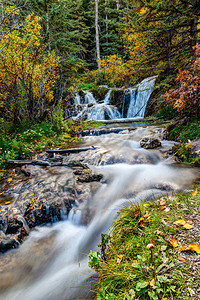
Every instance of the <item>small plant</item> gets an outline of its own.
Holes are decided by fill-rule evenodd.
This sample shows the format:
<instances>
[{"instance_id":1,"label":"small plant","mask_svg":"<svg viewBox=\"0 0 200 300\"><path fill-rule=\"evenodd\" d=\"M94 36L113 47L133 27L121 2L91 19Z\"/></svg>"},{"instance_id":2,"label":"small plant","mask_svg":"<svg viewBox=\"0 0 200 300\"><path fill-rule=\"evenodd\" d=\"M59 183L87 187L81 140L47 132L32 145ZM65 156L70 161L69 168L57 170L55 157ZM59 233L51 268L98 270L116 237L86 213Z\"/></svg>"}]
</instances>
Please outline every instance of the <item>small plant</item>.
<instances>
[{"instance_id":1,"label":"small plant","mask_svg":"<svg viewBox=\"0 0 200 300\"><path fill-rule=\"evenodd\" d=\"M101 263L101 255L99 251L93 252L94 251L90 251L89 258L89 264L88 262L89 267L96 269L94 270L97 271L98 271L100 267Z\"/></svg>"}]
</instances>

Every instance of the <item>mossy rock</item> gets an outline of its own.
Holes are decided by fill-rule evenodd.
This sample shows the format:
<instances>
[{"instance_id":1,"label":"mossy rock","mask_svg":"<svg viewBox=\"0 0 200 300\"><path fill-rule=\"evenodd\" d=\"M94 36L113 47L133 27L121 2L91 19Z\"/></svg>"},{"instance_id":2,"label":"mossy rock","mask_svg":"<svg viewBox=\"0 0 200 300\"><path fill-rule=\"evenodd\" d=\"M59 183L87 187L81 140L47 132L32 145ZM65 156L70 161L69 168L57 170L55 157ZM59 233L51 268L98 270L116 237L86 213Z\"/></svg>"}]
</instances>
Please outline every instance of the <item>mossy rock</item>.
<instances>
[{"instance_id":1,"label":"mossy rock","mask_svg":"<svg viewBox=\"0 0 200 300\"><path fill-rule=\"evenodd\" d=\"M94 96L95 98L98 102L103 100L106 94L107 94L109 90L110 89L104 86L95 86L97 87L92 87L94 88L90 89L90 91Z\"/></svg>"}]
</instances>

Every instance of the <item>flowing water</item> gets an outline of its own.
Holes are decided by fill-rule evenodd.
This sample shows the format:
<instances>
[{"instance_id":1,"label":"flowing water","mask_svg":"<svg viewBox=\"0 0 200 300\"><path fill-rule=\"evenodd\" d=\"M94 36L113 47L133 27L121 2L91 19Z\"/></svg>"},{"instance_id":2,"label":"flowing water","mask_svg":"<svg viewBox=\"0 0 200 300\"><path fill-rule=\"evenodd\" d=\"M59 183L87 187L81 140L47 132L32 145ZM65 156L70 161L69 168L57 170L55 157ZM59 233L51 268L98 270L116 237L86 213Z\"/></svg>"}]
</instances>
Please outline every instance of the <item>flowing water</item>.
<instances>
[{"instance_id":1,"label":"flowing water","mask_svg":"<svg viewBox=\"0 0 200 300\"><path fill-rule=\"evenodd\" d=\"M145 111L153 89L157 76L153 76L145 79L133 89L128 89L124 90L124 96L121 114L115 105L110 105L110 100L111 88L107 93L104 98L100 103L96 100L91 92L82 92L85 94L81 97L78 92L74 100L74 104L79 108L80 112L73 117L74 120L80 119L89 120L110 120L124 118L129 118L144 117ZM125 102L128 101L128 109L126 113L124 113L125 109Z\"/></svg>"},{"instance_id":2,"label":"flowing water","mask_svg":"<svg viewBox=\"0 0 200 300\"><path fill-rule=\"evenodd\" d=\"M142 137L147 136L161 137L162 127L140 127L133 129L128 126L117 134L113 133L99 136L91 136L83 138L83 146L96 146L97 149L68 156L68 160L75 161L87 162L94 171L103 174L102 183L76 183L71 168L59 167L46 168L34 167L35 177L28 179L25 183L36 193L42 193L48 197L59 197L63 199L70 190L75 189L73 194L76 199L76 204L70 212L68 218L51 226L42 226L33 230L26 241L17 249L8 252L1 256L0 267L0 300L66 300L91 299L92 295L89 292L96 274L88 268L88 254L91 249L95 250L99 241L100 233L106 231L117 216L117 210L124 205L128 205L132 202L151 201L160 195L173 193L175 191L181 191L191 185L198 173L197 169L177 166L171 158L164 159L165 151L173 146L173 142L162 141L162 147L158 150L146 150L141 148L139 142ZM21 194L26 198L26 190ZM38 180L43 184L38 186Z\"/></svg>"},{"instance_id":3,"label":"flowing water","mask_svg":"<svg viewBox=\"0 0 200 300\"><path fill-rule=\"evenodd\" d=\"M152 92L152 89L155 83L157 76L153 76L145 79L135 88L131 90L130 99L130 103L127 115L127 118L142 117L144 117L145 112L148 101Z\"/></svg>"},{"instance_id":4,"label":"flowing water","mask_svg":"<svg viewBox=\"0 0 200 300\"><path fill-rule=\"evenodd\" d=\"M91 92L85 92L85 94L82 101L81 102L81 98L79 94L77 94L74 100L74 105L78 105L82 104L82 108L80 112L72 119L76 120L82 118L86 119L87 120L99 120L112 119L116 119L121 118L121 115L118 110L115 106L109 104L110 102L110 96L111 90L109 90L102 101L102 103L97 103Z\"/></svg>"}]
</instances>

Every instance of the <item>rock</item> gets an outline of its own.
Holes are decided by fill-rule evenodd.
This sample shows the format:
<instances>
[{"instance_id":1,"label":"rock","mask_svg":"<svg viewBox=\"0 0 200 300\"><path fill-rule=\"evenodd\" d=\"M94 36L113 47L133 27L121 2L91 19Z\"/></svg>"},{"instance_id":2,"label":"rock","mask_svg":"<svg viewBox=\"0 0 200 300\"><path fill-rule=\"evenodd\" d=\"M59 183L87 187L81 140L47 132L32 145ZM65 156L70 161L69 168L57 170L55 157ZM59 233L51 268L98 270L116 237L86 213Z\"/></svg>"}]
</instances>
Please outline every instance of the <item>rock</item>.
<instances>
[{"instance_id":1,"label":"rock","mask_svg":"<svg viewBox=\"0 0 200 300\"><path fill-rule=\"evenodd\" d=\"M12 239L0 241L0 252L4 253L9 250L15 248L17 248L19 246L19 242L15 239L14 238Z\"/></svg>"},{"instance_id":2,"label":"rock","mask_svg":"<svg viewBox=\"0 0 200 300\"><path fill-rule=\"evenodd\" d=\"M100 181L103 177L103 175L101 174L96 174L90 170L77 170L73 173L77 176L78 176L77 179L78 181L84 183L82 182L87 182Z\"/></svg>"},{"instance_id":3,"label":"rock","mask_svg":"<svg viewBox=\"0 0 200 300\"><path fill-rule=\"evenodd\" d=\"M196 154L200 155L200 139L192 141L191 142L192 146L191 151L192 154Z\"/></svg>"},{"instance_id":4,"label":"rock","mask_svg":"<svg viewBox=\"0 0 200 300\"><path fill-rule=\"evenodd\" d=\"M153 149L161 146L161 143L159 139L153 138L145 137L140 141L140 145L142 148L149 149Z\"/></svg>"}]
</instances>

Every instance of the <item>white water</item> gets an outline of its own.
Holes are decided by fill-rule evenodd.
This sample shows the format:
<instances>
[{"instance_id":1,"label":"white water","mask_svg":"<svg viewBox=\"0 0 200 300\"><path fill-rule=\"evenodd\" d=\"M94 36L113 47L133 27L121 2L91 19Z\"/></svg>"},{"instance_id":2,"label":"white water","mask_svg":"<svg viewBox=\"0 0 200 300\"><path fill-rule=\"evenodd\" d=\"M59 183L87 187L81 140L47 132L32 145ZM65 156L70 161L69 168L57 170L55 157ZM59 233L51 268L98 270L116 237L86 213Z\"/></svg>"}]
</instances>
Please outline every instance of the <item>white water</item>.
<instances>
[{"instance_id":1,"label":"white water","mask_svg":"<svg viewBox=\"0 0 200 300\"><path fill-rule=\"evenodd\" d=\"M153 76L155 77L150 77L146 79L145 79L135 88L131 90L130 101L129 110L128 108L127 118L141 117L145 117L144 116L149 99L152 92L152 89L155 83L157 76Z\"/></svg>"},{"instance_id":2,"label":"white water","mask_svg":"<svg viewBox=\"0 0 200 300\"><path fill-rule=\"evenodd\" d=\"M88 293L91 285L90 277L95 273L87 267L88 262L87 255L91 249L95 250L101 233L106 231L117 215L117 211L123 204L127 205L131 202L138 202L151 199L152 197L167 193L166 189L162 191L162 185L172 190L181 190L191 184L195 177L196 171L191 168L173 166L162 158L161 152L157 150L150 151L140 148L139 141L142 136L159 135L160 128L139 128L131 132L125 131L121 134L112 134L98 137L94 136L85 138L84 144L98 146L96 150L83 153L70 155L69 160L79 159L89 162L94 170L98 171L104 175L103 182L97 189L93 189L92 184L85 184L86 188L91 190L89 197L80 203L70 214L69 219L51 226L41 227L31 233L27 241L22 244L19 249L10 252L2 256L0 264L1 271L0 276L0 300L71 300L92 299ZM67 169L56 167L54 173L56 177L54 186L65 182L65 171L66 173L66 188L71 180ZM53 177L48 169L42 169L41 178L47 189ZM93 214L91 220L85 225L80 225L81 219L88 210ZM164 141L162 151L172 147L172 142ZM62 197L65 197L63 188ZM79 189L84 189L82 184Z\"/></svg>"},{"instance_id":3,"label":"white water","mask_svg":"<svg viewBox=\"0 0 200 300\"><path fill-rule=\"evenodd\" d=\"M107 94L105 96L103 100L103 103L97 103L91 92L85 92L84 102L82 103L81 102L81 98L79 94L77 94L74 100L74 104L85 104L84 105L82 110L76 117L72 118L76 120L82 118L83 118L87 120L98 120L113 119L117 119L121 117L121 116L118 110L115 106L109 105L110 101L110 96L111 90L109 90Z\"/></svg>"},{"instance_id":4,"label":"white water","mask_svg":"<svg viewBox=\"0 0 200 300\"><path fill-rule=\"evenodd\" d=\"M82 110L72 119L76 120L82 118L88 120L108 120L119 119L124 117L124 103L122 109L122 114L121 115L116 106L110 105L110 98L111 88L102 101L102 103L98 103L94 97L91 92L83 92L86 94L82 98L77 92L77 94L74 100L74 105L82 105ZM155 83L157 76L153 76L155 77L150 77L143 80L136 88L130 89L130 101L128 110L126 118L144 117L148 101L152 92L152 89ZM126 97L124 94L124 102ZM128 91L125 89L125 93Z\"/></svg>"}]
</instances>

